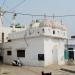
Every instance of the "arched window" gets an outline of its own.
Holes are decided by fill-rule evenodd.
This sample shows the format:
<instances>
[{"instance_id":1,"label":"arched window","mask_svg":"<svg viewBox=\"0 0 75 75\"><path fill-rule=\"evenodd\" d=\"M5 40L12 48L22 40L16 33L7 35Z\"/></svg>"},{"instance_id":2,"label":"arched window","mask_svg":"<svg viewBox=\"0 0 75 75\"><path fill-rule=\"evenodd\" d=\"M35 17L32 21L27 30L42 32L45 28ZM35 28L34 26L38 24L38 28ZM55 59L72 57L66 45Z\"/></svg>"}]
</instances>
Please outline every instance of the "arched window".
<instances>
[{"instance_id":1,"label":"arched window","mask_svg":"<svg viewBox=\"0 0 75 75\"><path fill-rule=\"evenodd\" d=\"M53 34L55 34L55 30L53 30Z\"/></svg>"}]
</instances>

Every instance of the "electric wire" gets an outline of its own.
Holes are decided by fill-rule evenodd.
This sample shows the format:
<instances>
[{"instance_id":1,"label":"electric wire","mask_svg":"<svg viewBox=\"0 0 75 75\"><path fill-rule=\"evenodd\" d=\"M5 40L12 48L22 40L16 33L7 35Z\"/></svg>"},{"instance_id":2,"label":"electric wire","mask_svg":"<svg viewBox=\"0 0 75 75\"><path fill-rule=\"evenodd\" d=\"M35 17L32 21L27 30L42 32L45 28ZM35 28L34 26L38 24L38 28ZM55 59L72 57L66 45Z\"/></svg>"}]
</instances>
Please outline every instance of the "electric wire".
<instances>
[{"instance_id":1,"label":"electric wire","mask_svg":"<svg viewBox=\"0 0 75 75\"><path fill-rule=\"evenodd\" d=\"M3 16L4 20L6 20L6 22L5 23L9 25L11 24L11 21L5 16L7 15Z\"/></svg>"},{"instance_id":2,"label":"electric wire","mask_svg":"<svg viewBox=\"0 0 75 75\"><path fill-rule=\"evenodd\" d=\"M60 17L58 18L64 17L62 18L67 17L75 17L75 15L57 15L49 16L51 15L47 15L45 16L48 17L55 17L53 18ZM26 13L25 15L25 13L15 12L16 14L22 15L33 16L31 17L36 16L38 16L41 17L46 15L39 15L37 14L38 15L30 14ZM16 5L12 8L11 7L11 11L13 9L15 9L24 3L26 0L24 0L22 1ZM14 12L10 11L12 12L8 11L4 11L5 13L9 13L13 14ZM4 0L2 6L4 6L4 4L5 4L7 0Z\"/></svg>"},{"instance_id":3,"label":"electric wire","mask_svg":"<svg viewBox=\"0 0 75 75\"><path fill-rule=\"evenodd\" d=\"M8 10L10 11L17 8L23 4L26 0L24 0L22 1L10 9Z\"/></svg>"},{"instance_id":4,"label":"electric wire","mask_svg":"<svg viewBox=\"0 0 75 75\"><path fill-rule=\"evenodd\" d=\"M56 15L54 16L46 15L46 17L75 17L75 15ZM39 16L40 17L45 15L37 15L39 14L35 15L34 14L30 14L26 13L28 14L17 12L15 12L15 13L21 15L34 16ZM14 12L7 11L5 11L5 13L9 13L13 14Z\"/></svg>"},{"instance_id":5,"label":"electric wire","mask_svg":"<svg viewBox=\"0 0 75 75\"><path fill-rule=\"evenodd\" d=\"M4 6L7 0L4 0L1 6L2 8Z\"/></svg>"},{"instance_id":6,"label":"electric wire","mask_svg":"<svg viewBox=\"0 0 75 75\"><path fill-rule=\"evenodd\" d=\"M26 16L36 17L34 16L42 17L46 15L39 15L38 14L34 15L35 14L31 14L25 13L27 14L20 12L14 12L10 11L12 12L8 11L0 11L3 12L5 13L3 14L7 13L14 14L14 13L18 15L26 15L24 16L28 15ZM74 13L73 15L56 15L52 16L48 15L45 16L48 17L52 17L56 18L57 17L61 18L70 17L75 17Z\"/></svg>"}]
</instances>

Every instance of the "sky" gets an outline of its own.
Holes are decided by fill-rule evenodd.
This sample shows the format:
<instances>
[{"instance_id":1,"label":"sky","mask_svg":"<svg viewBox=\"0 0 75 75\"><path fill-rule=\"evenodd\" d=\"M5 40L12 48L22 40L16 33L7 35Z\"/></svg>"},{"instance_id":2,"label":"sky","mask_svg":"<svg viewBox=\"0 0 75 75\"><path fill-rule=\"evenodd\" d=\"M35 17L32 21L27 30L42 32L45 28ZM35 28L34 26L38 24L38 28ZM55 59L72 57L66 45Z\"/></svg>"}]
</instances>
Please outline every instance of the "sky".
<instances>
[{"instance_id":1,"label":"sky","mask_svg":"<svg viewBox=\"0 0 75 75\"><path fill-rule=\"evenodd\" d=\"M24 0L21 0L0 0L0 5L4 10L18 12L30 14L37 14L42 15L46 14L47 15L52 15L50 16L55 15L63 15L61 16L66 15L75 15L75 0L25 0L25 2L24 2L20 5L17 6L19 7L14 7L22 1ZM56 20L61 21L62 18L63 25L64 24L67 26L69 35L72 36L70 35L75 35L75 16L71 17L57 18L55 18ZM42 17L33 17L29 16L17 15L16 19L16 23L20 23L24 25L24 24L28 24L31 23L32 19L35 19L33 20L38 19L44 18ZM3 21L4 25L9 26L11 25L12 21L12 15L14 14L10 14L6 13L3 18ZM5 1L4 6L3 3L4 1ZM51 19L53 18L48 18Z\"/></svg>"}]
</instances>

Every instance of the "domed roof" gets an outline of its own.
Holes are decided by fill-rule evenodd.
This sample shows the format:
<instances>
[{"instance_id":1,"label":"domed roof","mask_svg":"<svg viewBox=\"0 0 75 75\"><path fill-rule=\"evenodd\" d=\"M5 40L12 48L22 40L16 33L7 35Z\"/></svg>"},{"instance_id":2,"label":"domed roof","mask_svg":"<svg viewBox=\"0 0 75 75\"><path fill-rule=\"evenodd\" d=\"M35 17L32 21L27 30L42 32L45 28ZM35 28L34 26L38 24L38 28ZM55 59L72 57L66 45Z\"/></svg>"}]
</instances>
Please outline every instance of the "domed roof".
<instances>
[{"instance_id":1,"label":"domed roof","mask_svg":"<svg viewBox=\"0 0 75 75\"><path fill-rule=\"evenodd\" d=\"M62 23L54 20L49 21L51 22L52 26L52 28L57 28L63 30L67 30L66 26L64 24L60 24Z\"/></svg>"},{"instance_id":2,"label":"domed roof","mask_svg":"<svg viewBox=\"0 0 75 75\"><path fill-rule=\"evenodd\" d=\"M40 22L38 21L40 20L36 20L36 22L34 19L30 25L32 28L39 27Z\"/></svg>"},{"instance_id":3,"label":"domed roof","mask_svg":"<svg viewBox=\"0 0 75 75\"><path fill-rule=\"evenodd\" d=\"M34 21L32 23L32 27L51 27L57 29L66 30L68 29L64 26L66 25L60 24L62 23L55 20L51 20L44 18L46 19L42 19L44 20L38 22Z\"/></svg>"},{"instance_id":4,"label":"domed roof","mask_svg":"<svg viewBox=\"0 0 75 75\"><path fill-rule=\"evenodd\" d=\"M52 28L56 28L60 29L61 24L59 24L61 23L54 20L49 21L51 22L52 26Z\"/></svg>"},{"instance_id":5,"label":"domed roof","mask_svg":"<svg viewBox=\"0 0 75 75\"><path fill-rule=\"evenodd\" d=\"M51 27L52 25L50 21L51 20L45 19L41 21L39 27L44 27L42 26L47 27Z\"/></svg>"},{"instance_id":6,"label":"domed roof","mask_svg":"<svg viewBox=\"0 0 75 75\"><path fill-rule=\"evenodd\" d=\"M61 29L65 31L67 31L67 27L65 25L61 25Z\"/></svg>"},{"instance_id":7,"label":"domed roof","mask_svg":"<svg viewBox=\"0 0 75 75\"><path fill-rule=\"evenodd\" d=\"M39 27L39 23L40 25L39 21L38 23L35 23L31 26L34 28L35 27Z\"/></svg>"}]
</instances>

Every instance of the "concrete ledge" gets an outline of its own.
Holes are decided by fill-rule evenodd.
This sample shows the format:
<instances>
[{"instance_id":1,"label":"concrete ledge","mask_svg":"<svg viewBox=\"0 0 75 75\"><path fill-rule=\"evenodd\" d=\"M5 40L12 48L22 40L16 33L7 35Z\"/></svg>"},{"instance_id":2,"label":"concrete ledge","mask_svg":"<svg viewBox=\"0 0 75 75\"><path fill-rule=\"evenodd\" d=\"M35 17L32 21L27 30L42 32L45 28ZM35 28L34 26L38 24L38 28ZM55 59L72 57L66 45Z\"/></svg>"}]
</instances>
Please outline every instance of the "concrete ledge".
<instances>
[{"instance_id":1,"label":"concrete ledge","mask_svg":"<svg viewBox=\"0 0 75 75\"><path fill-rule=\"evenodd\" d=\"M75 70L68 69L64 68L59 69L61 70L73 73L75 73Z\"/></svg>"}]
</instances>

